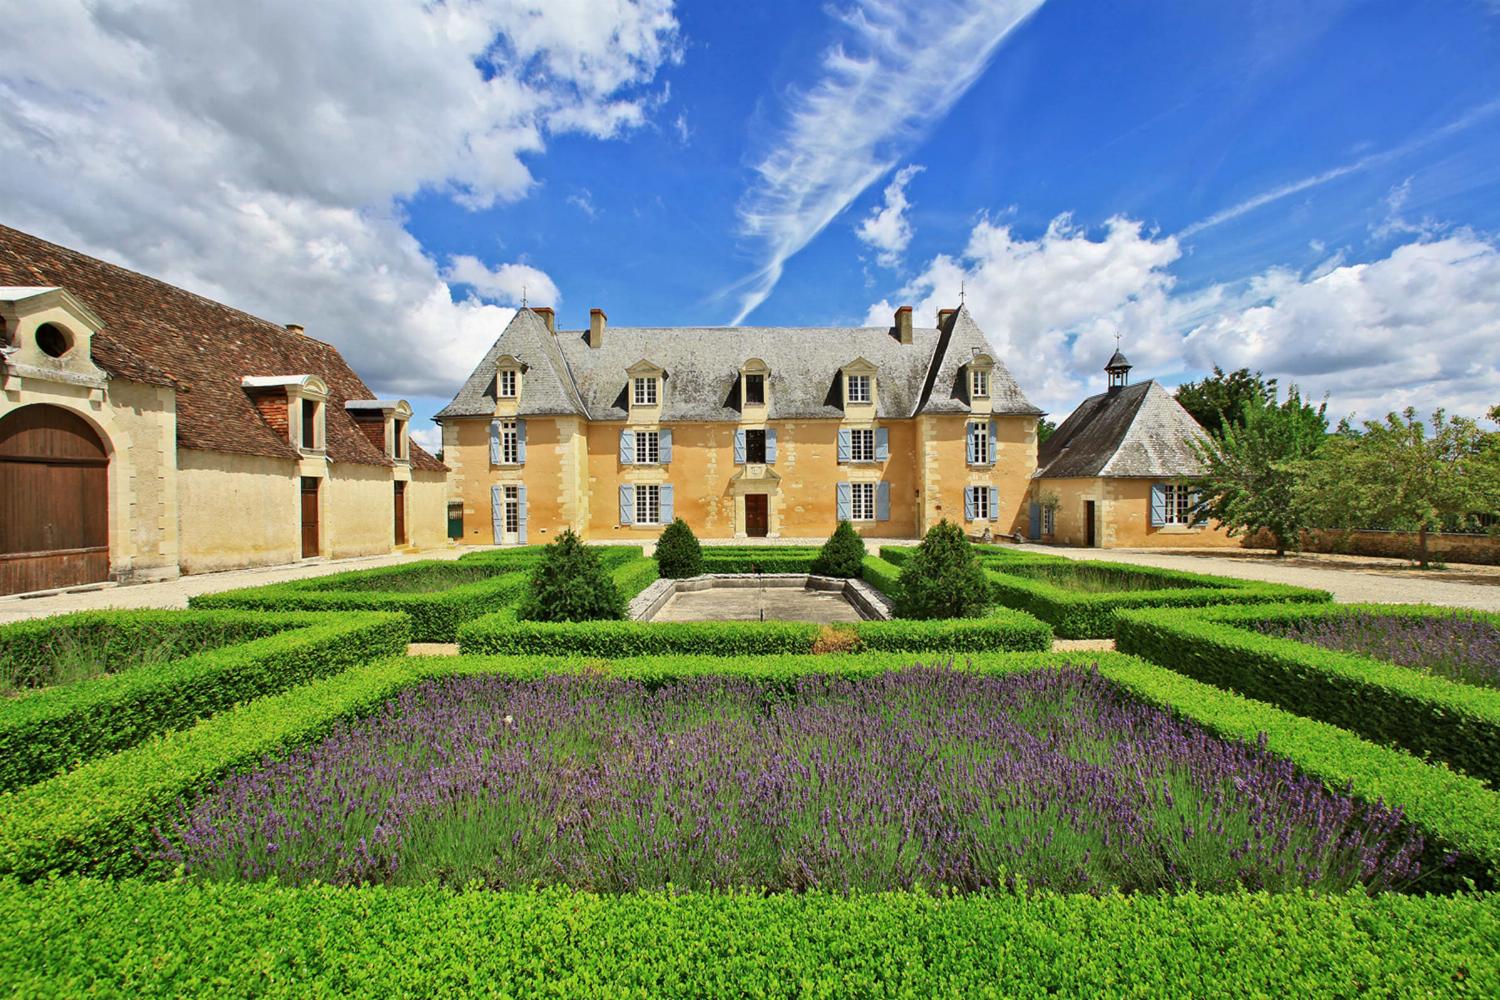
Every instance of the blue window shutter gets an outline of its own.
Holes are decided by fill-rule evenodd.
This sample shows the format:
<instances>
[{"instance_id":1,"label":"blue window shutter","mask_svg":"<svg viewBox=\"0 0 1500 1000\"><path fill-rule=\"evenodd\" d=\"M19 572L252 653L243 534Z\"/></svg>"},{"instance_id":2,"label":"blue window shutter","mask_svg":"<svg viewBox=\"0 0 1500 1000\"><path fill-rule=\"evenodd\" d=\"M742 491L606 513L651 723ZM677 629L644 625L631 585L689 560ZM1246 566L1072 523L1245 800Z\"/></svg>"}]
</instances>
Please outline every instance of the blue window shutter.
<instances>
[{"instance_id":1,"label":"blue window shutter","mask_svg":"<svg viewBox=\"0 0 1500 1000\"><path fill-rule=\"evenodd\" d=\"M734 434L733 445L733 459L736 464L744 464L746 461L747 450L746 445L746 432L742 429L737 429Z\"/></svg>"},{"instance_id":2,"label":"blue window shutter","mask_svg":"<svg viewBox=\"0 0 1500 1000\"><path fill-rule=\"evenodd\" d=\"M989 509L990 513L989 520L993 523L998 523L999 519L998 502L999 496L997 487L991 486L989 489Z\"/></svg>"},{"instance_id":3,"label":"blue window shutter","mask_svg":"<svg viewBox=\"0 0 1500 1000\"><path fill-rule=\"evenodd\" d=\"M630 484L623 484L619 486L620 520L621 525L632 525L634 521L634 487Z\"/></svg>"},{"instance_id":4,"label":"blue window shutter","mask_svg":"<svg viewBox=\"0 0 1500 1000\"><path fill-rule=\"evenodd\" d=\"M528 541L528 524L527 491L525 486L519 486L518 491L518 542L524 546Z\"/></svg>"},{"instance_id":5,"label":"blue window shutter","mask_svg":"<svg viewBox=\"0 0 1500 1000\"><path fill-rule=\"evenodd\" d=\"M1029 524L1028 537L1032 540L1039 540L1041 537L1041 518L1042 510L1039 503L1031 502L1028 508Z\"/></svg>"},{"instance_id":6,"label":"blue window shutter","mask_svg":"<svg viewBox=\"0 0 1500 1000\"><path fill-rule=\"evenodd\" d=\"M620 436L620 454L619 456L620 464L625 465L634 464L634 433L627 430L622 430Z\"/></svg>"},{"instance_id":7,"label":"blue window shutter","mask_svg":"<svg viewBox=\"0 0 1500 1000\"><path fill-rule=\"evenodd\" d=\"M1151 487L1150 506L1150 522L1152 526L1157 527L1164 526L1166 519L1166 506L1165 483L1153 483Z\"/></svg>"},{"instance_id":8,"label":"blue window shutter","mask_svg":"<svg viewBox=\"0 0 1500 1000\"><path fill-rule=\"evenodd\" d=\"M966 487L964 491L964 520L969 521L974 520L975 514L975 499L972 487Z\"/></svg>"},{"instance_id":9,"label":"blue window shutter","mask_svg":"<svg viewBox=\"0 0 1500 1000\"><path fill-rule=\"evenodd\" d=\"M993 420L988 423L988 442L989 460L988 464L993 465L997 462L997 447L996 426Z\"/></svg>"},{"instance_id":10,"label":"blue window shutter","mask_svg":"<svg viewBox=\"0 0 1500 1000\"><path fill-rule=\"evenodd\" d=\"M877 486L876 497L876 515L878 521L889 521L891 516L890 505L890 482L881 481Z\"/></svg>"},{"instance_id":11,"label":"blue window shutter","mask_svg":"<svg viewBox=\"0 0 1500 1000\"><path fill-rule=\"evenodd\" d=\"M490 465L496 465L500 464L500 421L496 420L490 424Z\"/></svg>"},{"instance_id":12,"label":"blue window shutter","mask_svg":"<svg viewBox=\"0 0 1500 1000\"><path fill-rule=\"evenodd\" d=\"M775 429L771 428L767 428L766 435L766 460L767 464L774 464L777 460L777 437Z\"/></svg>"},{"instance_id":13,"label":"blue window shutter","mask_svg":"<svg viewBox=\"0 0 1500 1000\"><path fill-rule=\"evenodd\" d=\"M839 482L836 488L836 511L837 519L841 521L850 520L852 515L852 490L849 482Z\"/></svg>"},{"instance_id":14,"label":"blue window shutter","mask_svg":"<svg viewBox=\"0 0 1500 1000\"><path fill-rule=\"evenodd\" d=\"M877 461L886 461L889 457L889 437L887 428L877 428L875 432L875 444L876 452L875 457Z\"/></svg>"},{"instance_id":15,"label":"blue window shutter","mask_svg":"<svg viewBox=\"0 0 1500 1000\"><path fill-rule=\"evenodd\" d=\"M672 484L662 484L659 491L659 517L662 524L670 524L675 517L674 506L674 493Z\"/></svg>"},{"instance_id":16,"label":"blue window shutter","mask_svg":"<svg viewBox=\"0 0 1500 1000\"><path fill-rule=\"evenodd\" d=\"M976 459L974 437L972 433L972 424L965 426L966 463L972 465L975 463Z\"/></svg>"},{"instance_id":17,"label":"blue window shutter","mask_svg":"<svg viewBox=\"0 0 1500 1000\"><path fill-rule=\"evenodd\" d=\"M503 487L497 485L492 487L492 515L493 537L494 544L502 544L504 532L503 507L504 502L503 493Z\"/></svg>"},{"instance_id":18,"label":"blue window shutter","mask_svg":"<svg viewBox=\"0 0 1500 1000\"><path fill-rule=\"evenodd\" d=\"M852 448L851 430L841 427L838 431L837 444L837 461L841 463L851 462Z\"/></svg>"},{"instance_id":19,"label":"blue window shutter","mask_svg":"<svg viewBox=\"0 0 1500 1000\"><path fill-rule=\"evenodd\" d=\"M659 434L659 460L661 464L669 464L672 459L672 430L668 428L663 428Z\"/></svg>"},{"instance_id":20,"label":"blue window shutter","mask_svg":"<svg viewBox=\"0 0 1500 1000\"><path fill-rule=\"evenodd\" d=\"M524 465L526 461L526 420L517 420L517 463Z\"/></svg>"}]
</instances>

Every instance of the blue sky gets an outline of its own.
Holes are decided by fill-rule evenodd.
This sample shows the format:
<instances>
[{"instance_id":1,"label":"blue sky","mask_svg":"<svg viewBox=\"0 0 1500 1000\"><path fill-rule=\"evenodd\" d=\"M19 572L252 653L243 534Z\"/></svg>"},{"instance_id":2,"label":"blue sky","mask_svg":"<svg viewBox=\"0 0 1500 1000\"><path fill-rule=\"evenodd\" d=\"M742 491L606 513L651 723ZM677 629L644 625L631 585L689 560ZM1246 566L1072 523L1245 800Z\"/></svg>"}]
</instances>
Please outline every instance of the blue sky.
<instances>
[{"instance_id":1,"label":"blue sky","mask_svg":"<svg viewBox=\"0 0 1500 1000\"><path fill-rule=\"evenodd\" d=\"M894 305L914 304L921 322L964 290L970 308L1032 397L1059 416L1092 389L1117 332L1142 376L1180 382L1215 364L1258 367L1365 416L1408 405L1478 414L1500 398L1500 6L1490 2L1085 3L1067 0L672 3L668 0L351 4L82 3L64 0L44 12L25 10L0 59L0 155L23 166L0 177L8 223L159 275L335 342L380 391L407 396L422 416L445 403L526 290L533 303L555 303L563 326L583 326L593 305L622 325L883 323ZM72 60L42 66L24 39L50 29L81 39Z\"/></svg>"}]
</instances>

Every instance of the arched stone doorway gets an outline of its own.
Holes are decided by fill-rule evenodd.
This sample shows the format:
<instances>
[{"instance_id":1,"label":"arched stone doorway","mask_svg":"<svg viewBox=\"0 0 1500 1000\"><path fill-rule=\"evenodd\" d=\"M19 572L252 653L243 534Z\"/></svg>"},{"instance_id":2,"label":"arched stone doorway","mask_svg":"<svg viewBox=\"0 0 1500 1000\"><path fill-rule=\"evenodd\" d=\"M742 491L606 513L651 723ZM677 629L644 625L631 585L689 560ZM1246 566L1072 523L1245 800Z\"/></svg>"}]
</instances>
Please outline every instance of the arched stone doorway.
<instances>
[{"instance_id":1,"label":"arched stone doorway","mask_svg":"<svg viewBox=\"0 0 1500 1000\"><path fill-rule=\"evenodd\" d=\"M108 453L96 430L83 418L61 407L38 404L19 408L0 418L0 594L29 592L103 581L109 577L109 540Z\"/></svg>"}]
</instances>

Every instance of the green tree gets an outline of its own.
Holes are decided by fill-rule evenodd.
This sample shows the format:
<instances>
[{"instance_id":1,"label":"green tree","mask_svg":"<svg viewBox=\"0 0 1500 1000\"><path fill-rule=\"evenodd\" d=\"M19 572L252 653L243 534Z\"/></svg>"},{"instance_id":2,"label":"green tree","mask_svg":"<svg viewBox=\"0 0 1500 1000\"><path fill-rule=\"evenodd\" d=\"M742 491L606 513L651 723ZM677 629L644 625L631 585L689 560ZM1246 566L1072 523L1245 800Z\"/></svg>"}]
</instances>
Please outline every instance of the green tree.
<instances>
[{"instance_id":1,"label":"green tree","mask_svg":"<svg viewBox=\"0 0 1500 1000\"><path fill-rule=\"evenodd\" d=\"M835 531L821 548L811 567L811 572L816 575L849 578L861 576L867 547L848 520L841 520Z\"/></svg>"},{"instance_id":2,"label":"green tree","mask_svg":"<svg viewBox=\"0 0 1500 1000\"><path fill-rule=\"evenodd\" d=\"M963 618L981 616L990 603L988 583L977 556L961 528L945 519L930 529L916 551L905 564L898 580L895 610L899 617L921 619Z\"/></svg>"},{"instance_id":3,"label":"green tree","mask_svg":"<svg viewBox=\"0 0 1500 1000\"><path fill-rule=\"evenodd\" d=\"M1277 379L1264 379L1261 371L1252 372L1246 367L1227 374L1216 364L1211 375L1198 382L1187 382L1178 387L1175 394L1177 400L1199 424L1216 437L1221 436L1226 427L1242 425L1245 408L1253 402L1266 402L1277 397Z\"/></svg>"},{"instance_id":4,"label":"green tree","mask_svg":"<svg viewBox=\"0 0 1500 1000\"><path fill-rule=\"evenodd\" d=\"M1054 421L1042 417L1038 422L1037 427L1037 441L1039 445L1045 443L1052 434L1057 430L1058 424Z\"/></svg>"},{"instance_id":5,"label":"green tree","mask_svg":"<svg viewBox=\"0 0 1500 1000\"><path fill-rule=\"evenodd\" d=\"M703 561L700 543L686 522L679 518L675 518L659 535L655 551L660 576L664 578L679 579L700 575L703 571Z\"/></svg>"},{"instance_id":6,"label":"green tree","mask_svg":"<svg viewBox=\"0 0 1500 1000\"><path fill-rule=\"evenodd\" d=\"M579 621L624 618L626 603L611 579L604 570L595 551L589 547L569 528L544 548L530 576L528 591L521 603L519 618L526 620L549 621Z\"/></svg>"},{"instance_id":7,"label":"green tree","mask_svg":"<svg viewBox=\"0 0 1500 1000\"><path fill-rule=\"evenodd\" d=\"M1315 512L1323 526L1349 529L1378 527L1417 532L1417 559L1422 568L1429 566L1429 534L1449 524L1464 526L1478 514L1500 510L1500 442L1495 434L1482 431L1474 420L1461 417L1449 419L1441 408L1425 423L1411 407L1399 414L1391 413L1382 421L1365 421L1358 431L1344 424L1309 468L1301 487L1304 506Z\"/></svg>"},{"instance_id":8,"label":"green tree","mask_svg":"<svg viewBox=\"0 0 1500 1000\"><path fill-rule=\"evenodd\" d=\"M1297 488L1304 465L1316 455L1327 437L1326 403L1315 407L1301 398L1298 388L1292 385L1285 401L1278 404L1273 396L1247 395L1237 420L1225 423L1214 440L1194 442L1205 472L1194 486L1205 500L1196 517L1220 521L1231 536L1265 530L1274 538L1277 557L1300 545L1300 531L1307 526L1307 509L1299 502Z\"/></svg>"}]
</instances>

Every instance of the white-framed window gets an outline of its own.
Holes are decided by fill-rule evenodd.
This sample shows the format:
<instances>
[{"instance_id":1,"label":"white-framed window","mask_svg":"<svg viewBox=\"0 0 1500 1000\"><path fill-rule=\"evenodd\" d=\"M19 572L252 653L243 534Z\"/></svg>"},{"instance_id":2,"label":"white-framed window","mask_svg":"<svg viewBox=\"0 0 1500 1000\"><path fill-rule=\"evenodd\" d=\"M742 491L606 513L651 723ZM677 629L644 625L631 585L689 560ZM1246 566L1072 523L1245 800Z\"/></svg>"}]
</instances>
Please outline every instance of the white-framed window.
<instances>
[{"instance_id":1,"label":"white-framed window","mask_svg":"<svg viewBox=\"0 0 1500 1000\"><path fill-rule=\"evenodd\" d=\"M850 459L854 462L874 462L876 458L875 439L876 435L874 429L852 429L850 433Z\"/></svg>"},{"instance_id":2,"label":"white-framed window","mask_svg":"<svg viewBox=\"0 0 1500 1000\"><path fill-rule=\"evenodd\" d=\"M517 394L517 372L513 370L503 370L498 373L498 397L503 398L515 398Z\"/></svg>"},{"instance_id":3,"label":"white-framed window","mask_svg":"<svg viewBox=\"0 0 1500 1000\"><path fill-rule=\"evenodd\" d=\"M1055 520L1056 508L1051 506L1041 508L1041 529L1043 534L1049 536L1055 534Z\"/></svg>"},{"instance_id":4,"label":"white-framed window","mask_svg":"<svg viewBox=\"0 0 1500 1000\"><path fill-rule=\"evenodd\" d=\"M876 484L871 482L850 483L850 515L852 521L874 521L876 514Z\"/></svg>"},{"instance_id":5,"label":"white-framed window","mask_svg":"<svg viewBox=\"0 0 1500 1000\"><path fill-rule=\"evenodd\" d=\"M848 395L847 402L852 403L869 403L871 399L870 375L847 375L847 391Z\"/></svg>"},{"instance_id":6,"label":"white-framed window","mask_svg":"<svg viewBox=\"0 0 1500 1000\"><path fill-rule=\"evenodd\" d=\"M660 435L658 431L636 431L634 435L635 464L642 465L652 465L660 463Z\"/></svg>"},{"instance_id":7,"label":"white-framed window","mask_svg":"<svg viewBox=\"0 0 1500 1000\"><path fill-rule=\"evenodd\" d=\"M502 464L519 464L519 433L516 421L505 421L501 423L500 440L500 456Z\"/></svg>"},{"instance_id":8,"label":"white-framed window","mask_svg":"<svg viewBox=\"0 0 1500 1000\"><path fill-rule=\"evenodd\" d=\"M745 374L745 405L765 405L765 375L758 373Z\"/></svg>"},{"instance_id":9,"label":"white-framed window","mask_svg":"<svg viewBox=\"0 0 1500 1000\"><path fill-rule=\"evenodd\" d=\"M393 457L397 459L404 459L408 458L407 449L407 421L396 417L392 424L392 439Z\"/></svg>"},{"instance_id":10,"label":"white-framed window","mask_svg":"<svg viewBox=\"0 0 1500 1000\"><path fill-rule=\"evenodd\" d=\"M634 498L635 510L634 525L655 525L660 523L660 486L637 484L634 488Z\"/></svg>"},{"instance_id":11,"label":"white-framed window","mask_svg":"<svg viewBox=\"0 0 1500 1000\"><path fill-rule=\"evenodd\" d=\"M978 465L991 465L989 423L985 421L976 421L968 424L969 438L969 453L971 457L971 464Z\"/></svg>"},{"instance_id":12,"label":"white-framed window","mask_svg":"<svg viewBox=\"0 0 1500 1000\"><path fill-rule=\"evenodd\" d=\"M984 398L989 396L989 371L980 369L971 371L971 398Z\"/></svg>"},{"instance_id":13,"label":"white-framed window","mask_svg":"<svg viewBox=\"0 0 1500 1000\"><path fill-rule=\"evenodd\" d=\"M658 400L658 386L656 377L647 376L633 378L633 404L637 406L647 406L656 405Z\"/></svg>"},{"instance_id":14,"label":"white-framed window","mask_svg":"<svg viewBox=\"0 0 1500 1000\"><path fill-rule=\"evenodd\" d=\"M968 488L970 496L970 504L975 520L993 520L993 514L990 504L990 488L986 486L972 486Z\"/></svg>"},{"instance_id":15,"label":"white-framed window","mask_svg":"<svg viewBox=\"0 0 1500 1000\"><path fill-rule=\"evenodd\" d=\"M505 486L504 491L504 500L505 532L509 534L518 534L520 518L519 486Z\"/></svg>"},{"instance_id":16,"label":"white-framed window","mask_svg":"<svg viewBox=\"0 0 1500 1000\"><path fill-rule=\"evenodd\" d=\"M1191 523L1191 513L1194 501L1194 494L1187 485L1176 483L1165 483L1164 488L1164 512L1163 523L1170 525L1187 525Z\"/></svg>"}]
</instances>

